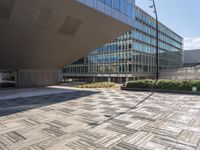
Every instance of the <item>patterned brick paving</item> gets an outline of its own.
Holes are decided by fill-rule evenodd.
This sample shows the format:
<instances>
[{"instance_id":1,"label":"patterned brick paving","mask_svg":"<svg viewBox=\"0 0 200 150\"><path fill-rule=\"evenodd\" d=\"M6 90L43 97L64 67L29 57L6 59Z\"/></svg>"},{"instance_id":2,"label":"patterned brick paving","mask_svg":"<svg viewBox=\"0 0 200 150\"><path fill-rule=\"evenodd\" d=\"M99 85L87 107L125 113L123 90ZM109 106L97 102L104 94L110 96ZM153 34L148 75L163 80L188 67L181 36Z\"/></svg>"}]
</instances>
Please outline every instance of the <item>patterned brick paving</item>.
<instances>
[{"instance_id":1,"label":"patterned brick paving","mask_svg":"<svg viewBox=\"0 0 200 150\"><path fill-rule=\"evenodd\" d=\"M200 96L189 95L167 94L140 92L133 92L114 90L92 90L69 93L25 98L8 100L0 100L0 150L200 150Z\"/></svg>"}]
</instances>

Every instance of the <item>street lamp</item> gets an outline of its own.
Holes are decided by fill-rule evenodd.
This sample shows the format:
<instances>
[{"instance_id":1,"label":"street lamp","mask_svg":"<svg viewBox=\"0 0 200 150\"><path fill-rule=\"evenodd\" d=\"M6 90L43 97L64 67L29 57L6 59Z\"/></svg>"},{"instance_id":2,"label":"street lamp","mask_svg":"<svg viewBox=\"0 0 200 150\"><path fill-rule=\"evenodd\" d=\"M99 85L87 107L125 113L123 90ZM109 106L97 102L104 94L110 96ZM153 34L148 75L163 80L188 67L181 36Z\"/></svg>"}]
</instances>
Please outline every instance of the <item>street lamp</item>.
<instances>
[{"instance_id":1,"label":"street lamp","mask_svg":"<svg viewBox=\"0 0 200 150\"><path fill-rule=\"evenodd\" d=\"M154 11L156 19L156 80L160 79L159 78L159 28L158 30L159 25L157 11L156 7L155 0L149 0L153 2L153 5L150 6L150 8L154 8Z\"/></svg>"}]
</instances>

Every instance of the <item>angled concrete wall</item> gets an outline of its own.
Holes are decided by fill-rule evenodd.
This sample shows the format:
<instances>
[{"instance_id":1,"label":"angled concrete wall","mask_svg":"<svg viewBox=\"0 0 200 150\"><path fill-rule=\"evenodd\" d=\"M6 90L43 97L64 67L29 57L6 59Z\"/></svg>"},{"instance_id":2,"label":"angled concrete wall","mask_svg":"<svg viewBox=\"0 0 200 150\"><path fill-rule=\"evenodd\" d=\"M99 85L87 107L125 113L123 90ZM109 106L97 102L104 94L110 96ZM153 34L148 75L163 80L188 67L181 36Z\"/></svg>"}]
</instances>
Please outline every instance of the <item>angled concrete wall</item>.
<instances>
[{"instance_id":1,"label":"angled concrete wall","mask_svg":"<svg viewBox=\"0 0 200 150\"><path fill-rule=\"evenodd\" d=\"M92 50L106 43L111 41L120 35L130 30L133 20L131 17L131 22L123 21L111 15L96 10L75 0L4 0L0 0L0 69L11 69L15 70L19 69L18 76L18 87L30 87L52 85L58 83L58 75L56 70L70 64L88 53Z\"/></svg>"},{"instance_id":2,"label":"angled concrete wall","mask_svg":"<svg viewBox=\"0 0 200 150\"><path fill-rule=\"evenodd\" d=\"M109 16L83 4L75 0L0 0L0 69L60 69L85 55L94 49L114 39L118 36L130 30L131 26Z\"/></svg>"}]
</instances>

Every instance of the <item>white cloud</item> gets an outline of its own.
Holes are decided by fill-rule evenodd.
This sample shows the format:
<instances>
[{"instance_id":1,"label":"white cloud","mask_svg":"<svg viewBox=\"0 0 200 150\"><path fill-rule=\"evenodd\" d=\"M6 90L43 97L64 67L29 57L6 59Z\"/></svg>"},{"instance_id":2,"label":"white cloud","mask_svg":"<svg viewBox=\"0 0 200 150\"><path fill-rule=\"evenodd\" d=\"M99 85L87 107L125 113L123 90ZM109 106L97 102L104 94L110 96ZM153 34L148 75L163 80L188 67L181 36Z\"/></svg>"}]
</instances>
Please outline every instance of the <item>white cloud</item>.
<instances>
[{"instance_id":1,"label":"white cloud","mask_svg":"<svg viewBox=\"0 0 200 150\"><path fill-rule=\"evenodd\" d=\"M184 49L187 50L196 49L200 49L200 37L197 37L193 38L185 38L184 41Z\"/></svg>"}]
</instances>

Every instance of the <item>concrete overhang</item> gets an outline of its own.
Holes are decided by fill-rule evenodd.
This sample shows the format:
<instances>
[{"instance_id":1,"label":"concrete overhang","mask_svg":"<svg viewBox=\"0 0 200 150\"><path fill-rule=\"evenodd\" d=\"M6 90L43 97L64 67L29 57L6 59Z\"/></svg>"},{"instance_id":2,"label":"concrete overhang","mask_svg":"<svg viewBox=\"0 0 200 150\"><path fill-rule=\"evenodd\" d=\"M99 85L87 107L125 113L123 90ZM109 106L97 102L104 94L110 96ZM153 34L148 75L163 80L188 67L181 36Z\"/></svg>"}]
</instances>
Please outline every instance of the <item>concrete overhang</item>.
<instances>
[{"instance_id":1,"label":"concrete overhang","mask_svg":"<svg viewBox=\"0 0 200 150\"><path fill-rule=\"evenodd\" d=\"M59 69L69 64L85 55L94 49L106 43L111 41L118 36L130 30L131 26L125 24L78 2L75 0L2 0L0 3L0 69Z\"/></svg>"}]
</instances>

